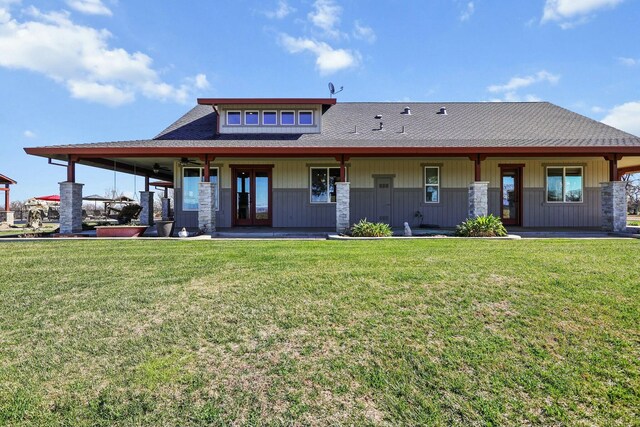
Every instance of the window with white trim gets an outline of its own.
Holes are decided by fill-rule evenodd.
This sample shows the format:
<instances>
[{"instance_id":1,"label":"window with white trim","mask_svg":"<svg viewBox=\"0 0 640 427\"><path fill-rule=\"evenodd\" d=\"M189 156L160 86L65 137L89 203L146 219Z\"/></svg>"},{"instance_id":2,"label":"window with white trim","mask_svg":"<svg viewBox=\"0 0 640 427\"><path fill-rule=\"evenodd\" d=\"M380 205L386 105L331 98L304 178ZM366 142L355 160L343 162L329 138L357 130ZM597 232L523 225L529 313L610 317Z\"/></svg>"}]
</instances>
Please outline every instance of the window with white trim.
<instances>
[{"instance_id":1,"label":"window with white trim","mask_svg":"<svg viewBox=\"0 0 640 427\"><path fill-rule=\"evenodd\" d=\"M182 207L183 211L197 211L199 207L199 183L204 180L203 167L184 167L182 170ZM210 178L210 182L215 183L216 185L215 202L216 210L218 210L219 204L219 167L213 167L209 169Z\"/></svg>"},{"instance_id":2,"label":"window with white trim","mask_svg":"<svg viewBox=\"0 0 640 427\"><path fill-rule=\"evenodd\" d=\"M313 111L299 111L298 114L298 124L300 125L309 126L313 125Z\"/></svg>"},{"instance_id":3,"label":"window with white trim","mask_svg":"<svg viewBox=\"0 0 640 427\"><path fill-rule=\"evenodd\" d=\"M277 125L277 112L275 111L264 111L263 114L263 122L262 120L263 125L269 125L269 126L273 125Z\"/></svg>"},{"instance_id":4,"label":"window with white trim","mask_svg":"<svg viewBox=\"0 0 640 427\"><path fill-rule=\"evenodd\" d=\"M340 181L340 167L310 167L310 203L336 203L336 187L335 183Z\"/></svg>"},{"instance_id":5,"label":"window with white trim","mask_svg":"<svg viewBox=\"0 0 640 427\"><path fill-rule=\"evenodd\" d=\"M426 166L424 175L425 179L425 203L439 203L440 195L440 167L436 166Z\"/></svg>"},{"instance_id":6,"label":"window with white trim","mask_svg":"<svg viewBox=\"0 0 640 427\"><path fill-rule=\"evenodd\" d=\"M583 201L583 193L584 183L582 166L548 166L546 169L546 190L547 194L546 201L552 203L579 203Z\"/></svg>"},{"instance_id":7,"label":"window with white trim","mask_svg":"<svg viewBox=\"0 0 640 427\"><path fill-rule=\"evenodd\" d=\"M244 114L244 124L246 125L255 126L259 125L259 112L257 111L245 111Z\"/></svg>"},{"instance_id":8,"label":"window with white trim","mask_svg":"<svg viewBox=\"0 0 640 427\"><path fill-rule=\"evenodd\" d=\"M238 126L242 124L241 121L241 112L239 111L227 111L227 125Z\"/></svg>"},{"instance_id":9,"label":"window with white trim","mask_svg":"<svg viewBox=\"0 0 640 427\"><path fill-rule=\"evenodd\" d=\"M295 125L295 112L293 111L281 111L280 114L280 124L286 126L290 126Z\"/></svg>"}]
</instances>

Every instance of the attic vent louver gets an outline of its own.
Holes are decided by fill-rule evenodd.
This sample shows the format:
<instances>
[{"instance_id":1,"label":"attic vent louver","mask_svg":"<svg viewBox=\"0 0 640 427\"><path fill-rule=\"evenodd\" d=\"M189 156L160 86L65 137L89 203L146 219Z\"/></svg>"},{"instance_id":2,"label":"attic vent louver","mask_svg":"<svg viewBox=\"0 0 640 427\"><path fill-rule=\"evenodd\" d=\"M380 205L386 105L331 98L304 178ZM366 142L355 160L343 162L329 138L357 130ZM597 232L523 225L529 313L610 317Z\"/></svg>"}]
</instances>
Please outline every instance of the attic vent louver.
<instances>
[{"instance_id":1,"label":"attic vent louver","mask_svg":"<svg viewBox=\"0 0 640 427\"><path fill-rule=\"evenodd\" d=\"M441 107L439 111L435 114L446 115L447 115L447 112L446 107Z\"/></svg>"},{"instance_id":2,"label":"attic vent louver","mask_svg":"<svg viewBox=\"0 0 640 427\"><path fill-rule=\"evenodd\" d=\"M411 110L409 106L406 106L401 114L410 115L411 115Z\"/></svg>"}]
</instances>

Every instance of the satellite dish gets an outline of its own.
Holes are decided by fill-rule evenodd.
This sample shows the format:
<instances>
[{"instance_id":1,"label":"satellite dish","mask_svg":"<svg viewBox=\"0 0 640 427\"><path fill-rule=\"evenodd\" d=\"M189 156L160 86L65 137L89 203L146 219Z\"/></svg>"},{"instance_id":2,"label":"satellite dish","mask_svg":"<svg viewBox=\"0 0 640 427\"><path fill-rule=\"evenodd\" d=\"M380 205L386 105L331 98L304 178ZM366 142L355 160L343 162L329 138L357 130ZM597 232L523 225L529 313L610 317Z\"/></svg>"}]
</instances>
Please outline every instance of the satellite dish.
<instances>
[{"instance_id":1,"label":"satellite dish","mask_svg":"<svg viewBox=\"0 0 640 427\"><path fill-rule=\"evenodd\" d=\"M336 92L335 87L333 83L331 82L329 82L328 87L329 87L330 97L331 97L335 94L341 92L343 89L342 85L338 91L337 90Z\"/></svg>"}]
</instances>

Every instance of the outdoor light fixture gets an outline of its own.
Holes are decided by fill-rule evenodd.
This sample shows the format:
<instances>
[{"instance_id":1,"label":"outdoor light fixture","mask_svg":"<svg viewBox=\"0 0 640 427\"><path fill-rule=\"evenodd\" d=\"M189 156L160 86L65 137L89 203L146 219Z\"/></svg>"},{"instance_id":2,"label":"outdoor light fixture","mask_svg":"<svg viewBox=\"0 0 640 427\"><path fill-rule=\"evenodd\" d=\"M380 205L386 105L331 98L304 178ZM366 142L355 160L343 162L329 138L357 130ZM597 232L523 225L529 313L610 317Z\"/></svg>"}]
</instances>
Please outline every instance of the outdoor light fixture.
<instances>
[{"instance_id":1,"label":"outdoor light fixture","mask_svg":"<svg viewBox=\"0 0 640 427\"><path fill-rule=\"evenodd\" d=\"M157 163L155 163L152 168L152 169L155 174L159 173L160 169L160 165Z\"/></svg>"}]
</instances>

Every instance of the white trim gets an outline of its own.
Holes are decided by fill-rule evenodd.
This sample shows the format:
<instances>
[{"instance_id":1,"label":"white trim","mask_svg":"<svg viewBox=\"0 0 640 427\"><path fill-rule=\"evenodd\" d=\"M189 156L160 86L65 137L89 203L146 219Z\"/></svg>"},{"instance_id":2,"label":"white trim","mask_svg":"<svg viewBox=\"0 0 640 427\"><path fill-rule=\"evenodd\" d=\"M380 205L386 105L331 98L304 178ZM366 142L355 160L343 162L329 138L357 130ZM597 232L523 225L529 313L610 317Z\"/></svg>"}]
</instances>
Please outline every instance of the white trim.
<instances>
[{"instance_id":1,"label":"white trim","mask_svg":"<svg viewBox=\"0 0 640 427\"><path fill-rule=\"evenodd\" d=\"M441 199L441 181L440 166L430 165L425 165L423 171L423 179L424 183L423 188L424 192L423 193L423 200L425 204L439 204ZM426 194L426 187L437 187L437 201L427 201ZM427 169L431 169L437 169L437 184L431 184L427 182Z\"/></svg>"},{"instance_id":2,"label":"white trim","mask_svg":"<svg viewBox=\"0 0 640 427\"><path fill-rule=\"evenodd\" d=\"M584 166L567 164L568 165L553 165L545 166L545 203L552 204L577 204L584 203L584 189L585 187ZM566 168L579 168L581 171L581 194L580 192L581 198L579 201L569 201L565 200L566 196ZM562 186L561 193L562 201L549 201L548 184L548 168L562 169Z\"/></svg>"},{"instance_id":3,"label":"white trim","mask_svg":"<svg viewBox=\"0 0 640 427\"><path fill-rule=\"evenodd\" d=\"M262 113L262 125L267 126L277 126L278 124L278 111L276 110L263 110ZM265 113L274 113L275 115L275 123L271 124L267 124L264 119Z\"/></svg>"},{"instance_id":4,"label":"white trim","mask_svg":"<svg viewBox=\"0 0 640 427\"><path fill-rule=\"evenodd\" d=\"M296 124L296 114L295 110L281 110L280 113L280 125L283 126L295 126ZM293 115L293 123L289 124L287 124L283 123L282 117L284 113L292 113Z\"/></svg>"},{"instance_id":5,"label":"white trim","mask_svg":"<svg viewBox=\"0 0 640 427\"><path fill-rule=\"evenodd\" d=\"M203 166L183 166L181 173L181 180L180 184L182 185L181 196L181 208L183 212L197 212L199 208L192 209L188 209L184 208L184 192L185 188L184 183L184 171L187 169L194 169L199 170L199 178L198 182L202 182L203 176L204 176L203 172L204 168ZM221 180L220 175L220 167L216 166L211 166L209 170L216 170L217 183L216 188L215 201L216 211L220 210L219 204L220 184Z\"/></svg>"},{"instance_id":6,"label":"white trim","mask_svg":"<svg viewBox=\"0 0 640 427\"><path fill-rule=\"evenodd\" d=\"M258 110L244 110L242 116L243 120L243 124L246 126L259 126L260 124L260 111ZM247 123L246 118L247 118L247 114L251 114L249 113L255 113L257 118L257 123L255 124L251 124Z\"/></svg>"},{"instance_id":7,"label":"white trim","mask_svg":"<svg viewBox=\"0 0 640 427\"><path fill-rule=\"evenodd\" d=\"M230 110L226 111L226 125L229 126L242 126L243 121L242 112L241 110ZM229 114L232 113L239 113L240 123L236 124L230 124L229 119Z\"/></svg>"},{"instance_id":8,"label":"white trim","mask_svg":"<svg viewBox=\"0 0 640 427\"><path fill-rule=\"evenodd\" d=\"M314 126L315 122L314 117L314 111L312 110L299 110L297 113L297 117L298 125L301 126ZM300 120L300 115L303 113L310 113L311 117L311 123L309 124L302 124Z\"/></svg>"}]
</instances>

